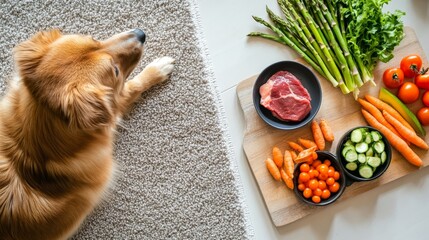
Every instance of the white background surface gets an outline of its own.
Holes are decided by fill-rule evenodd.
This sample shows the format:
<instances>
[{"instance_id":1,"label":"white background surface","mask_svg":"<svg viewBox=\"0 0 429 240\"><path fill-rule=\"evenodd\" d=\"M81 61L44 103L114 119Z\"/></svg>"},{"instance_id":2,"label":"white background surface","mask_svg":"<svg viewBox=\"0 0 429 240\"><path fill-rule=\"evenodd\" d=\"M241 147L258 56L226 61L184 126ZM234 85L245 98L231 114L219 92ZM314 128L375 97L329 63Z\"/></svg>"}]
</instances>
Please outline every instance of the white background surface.
<instances>
[{"instance_id":1,"label":"white background surface","mask_svg":"<svg viewBox=\"0 0 429 240\"><path fill-rule=\"evenodd\" d=\"M287 47L258 38L247 38L247 34L252 31L266 31L265 28L253 21L252 14L267 19L264 6L268 5L272 10L277 10L277 4L275 0L237 0L233 1L221 0L199 0L200 15L205 39L208 49L212 66L221 96L222 103L225 109L229 134L233 142L234 159L239 167L240 178L244 188L244 197L247 205L250 218L250 224L254 227L254 239L408 239L429 239L429 175L429 169L423 169L388 184L325 208L315 214L306 217L283 227L277 228L273 225L242 148L242 143L245 127L243 115L236 94L236 87L239 82L259 73L267 66L275 62L283 60L292 60L298 56ZM404 10L407 14L403 18L404 24L414 28L427 56L429 56L429 0L394 0L385 7L386 12L396 9Z\"/></svg>"}]
</instances>

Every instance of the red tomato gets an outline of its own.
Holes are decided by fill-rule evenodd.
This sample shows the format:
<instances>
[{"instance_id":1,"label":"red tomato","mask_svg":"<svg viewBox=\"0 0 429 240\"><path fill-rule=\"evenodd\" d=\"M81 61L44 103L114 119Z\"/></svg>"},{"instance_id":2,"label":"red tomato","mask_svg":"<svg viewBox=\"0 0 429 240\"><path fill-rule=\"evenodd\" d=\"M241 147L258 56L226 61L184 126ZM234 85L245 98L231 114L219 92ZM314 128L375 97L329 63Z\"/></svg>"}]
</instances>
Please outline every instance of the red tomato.
<instances>
[{"instance_id":1,"label":"red tomato","mask_svg":"<svg viewBox=\"0 0 429 240\"><path fill-rule=\"evenodd\" d=\"M383 78L383 82L386 87L391 88L396 88L402 85L404 81L404 74L401 68L389 68L384 71Z\"/></svg>"},{"instance_id":2,"label":"red tomato","mask_svg":"<svg viewBox=\"0 0 429 240\"><path fill-rule=\"evenodd\" d=\"M417 111L417 117L422 125L429 125L429 107L424 107Z\"/></svg>"},{"instance_id":3,"label":"red tomato","mask_svg":"<svg viewBox=\"0 0 429 240\"><path fill-rule=\"evenodd\" d=\"M420 70L420 69L422 65L422 60L420 56L415 54L414 54L407 56L402 59L400 64L400 68L403 70L405 77L410 78L412 78L416 76Z\"/></svg>"},{"instance_id":4,"label":"red tomato","mask_svg":"<svg viewBox=\"0 0 429 240\"><path fill-rule=\"evenodd\" d=\"M424 89L429 90L429 74L424 74L422 75L420 74L416 76L414 81L416 85L420 88Z\"/></svg>"},{"instance_id":5,"label":"red tomato","mask_svg":"<svg viewBox=\"0 0 429 240\"><path fill-rule=\"evenodd\" d=\"M425 91L423 95L422 96L422 100L423 104L427 107L429 107L429 91Z\"/></svg>"},{"instance_id":6,"label":"red tomato","mask_svg":"<svg viewBox=\"0 0 429 240\"><path fill-rule=\"evenodd\" d=\"M402 84L398 91L397 95L399 99L403 102L407 104L415 102L419 97L419 88L414 83L410 82L404 82L406 83Z\"/></svg>"}]
</instances>

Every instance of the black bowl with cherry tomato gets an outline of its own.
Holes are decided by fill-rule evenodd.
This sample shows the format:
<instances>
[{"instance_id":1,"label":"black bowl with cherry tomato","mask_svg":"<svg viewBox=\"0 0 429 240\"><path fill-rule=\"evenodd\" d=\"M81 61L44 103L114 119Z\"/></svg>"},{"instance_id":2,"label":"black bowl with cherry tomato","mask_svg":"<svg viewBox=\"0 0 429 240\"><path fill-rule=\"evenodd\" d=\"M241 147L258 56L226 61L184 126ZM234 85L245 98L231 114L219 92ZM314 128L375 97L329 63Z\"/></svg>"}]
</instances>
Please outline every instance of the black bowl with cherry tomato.
<instances>
[{"instance_id":1,"label":"black bowl with cherry tomato","mask_svg":"<svg viewBox=\"0 0 429 240\"><path fill-rule=\"evenodd\" d=\"M316 151L319 158L311 163L300 163L295 166L294 175L293 179L295 188L294 189L295 194L298 199L307 204L317 206L324 206L332 203L338 199L342 194L346 186L346 176L344 175L344 171L337 159L336 156L329 152L325 151Z\"/></svg>"}]
</instances>

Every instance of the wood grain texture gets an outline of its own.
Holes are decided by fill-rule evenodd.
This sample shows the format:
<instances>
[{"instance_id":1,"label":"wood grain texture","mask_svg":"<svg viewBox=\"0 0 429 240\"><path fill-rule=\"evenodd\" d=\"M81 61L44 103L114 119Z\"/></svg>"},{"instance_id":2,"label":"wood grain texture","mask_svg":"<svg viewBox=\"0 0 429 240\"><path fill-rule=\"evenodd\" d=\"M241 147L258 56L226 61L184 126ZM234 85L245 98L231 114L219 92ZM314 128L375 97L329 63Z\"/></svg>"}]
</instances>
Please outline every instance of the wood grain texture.
<instances>
[{"instance_id":1,"label":"wood grain texture","mask_svg":"<svg viewBox=\"0 0 429 240\"><path fill-rule=\"evenodd\" d=\"M277 145L281 150L288 149L287 140L296 140L300 137L312 138L309 124L299 129L291 131L278 130L266 124L256 113L252 100L252 88L257 76L253 76L239 83L236 90L245 117L246 127L243 142L243 147L248 161L273 222L277 227L286 225L323 208L327 208L331 205L323 207L312 207L298 201L295 196L293 191L289 190L284 183L275 181L269 173L265 166L264 160L271 155L272 147ZM341 136L351 128L362 125L367 125L360 111L360 104L354 100L352 94L343 95L339 89L335 88L326 80L319 76L323 94L321 107L315 118L317 120L323 118L327 120L334 132L336 138L332 144L328 143L325 149L335 154L337 144ZM400 45L396 47L393 59L387 63L379 63L374 71L376 87L365 84L361 89L360 98L367 94L378 96L379 89L383 84L381 78L385 69L391 67L399 67L400 60L405 56L414 53L419 54L423 59L423 66L428 66L428 61L413 29L405 27L405 36ZM349 186L335 204L397 179L419 170L407 162L397 151L393 149L392 161L390 166L383 176L371 182L356 182ZM429 163L429 154L425 151L412 147L423 160L425 168ZM415 112L422 106L419 101L409 107ZM296 60L305 64L301 58ZM428 142L429 134L424 139Z\"/></svg>"}]
</instances>

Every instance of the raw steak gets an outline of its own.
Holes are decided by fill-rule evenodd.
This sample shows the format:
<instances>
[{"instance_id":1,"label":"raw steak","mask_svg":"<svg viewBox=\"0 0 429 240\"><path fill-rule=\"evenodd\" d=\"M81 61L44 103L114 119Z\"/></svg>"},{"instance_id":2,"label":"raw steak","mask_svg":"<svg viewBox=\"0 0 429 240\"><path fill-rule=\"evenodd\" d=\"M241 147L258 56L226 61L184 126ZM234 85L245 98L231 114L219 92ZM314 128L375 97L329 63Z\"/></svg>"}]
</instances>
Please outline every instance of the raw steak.
<instances>
[{"instance_id":1,"label":"raw steak","mask_svg":"<svg viewBox=\"0 0 429 240\"><path fill-rule=\"evenodd\" d=\"M269 80L263 85L259 89L261 97L261 105L270 110L274 116L283 121L299 121L306 117L311 109L311 103L310 105L311 98L307 90L293 74L287 71L280 71L269 78Z\"/></svg>"}]
</instances>

